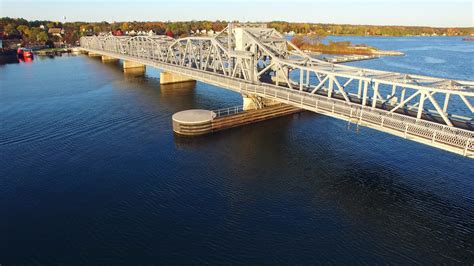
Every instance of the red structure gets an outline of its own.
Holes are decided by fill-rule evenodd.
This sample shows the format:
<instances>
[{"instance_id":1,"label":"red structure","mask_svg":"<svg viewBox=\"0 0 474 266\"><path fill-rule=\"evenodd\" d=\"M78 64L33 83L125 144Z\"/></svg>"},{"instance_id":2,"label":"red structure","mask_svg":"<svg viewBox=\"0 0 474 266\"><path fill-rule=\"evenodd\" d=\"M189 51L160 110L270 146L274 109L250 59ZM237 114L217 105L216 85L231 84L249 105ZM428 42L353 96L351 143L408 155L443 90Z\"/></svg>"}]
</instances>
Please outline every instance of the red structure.
<instances>
[{"instance_id":1,"label":"red structure","mask_svg":"<svg viewBox=\"0 0 474 266\"><path fill-rule=\"evenodd\" d=\"M116 36L123 36L124 34L122 30L120 29L116 29L118 30L113 31L113 35Z\"/></svg>"}]
</instances>

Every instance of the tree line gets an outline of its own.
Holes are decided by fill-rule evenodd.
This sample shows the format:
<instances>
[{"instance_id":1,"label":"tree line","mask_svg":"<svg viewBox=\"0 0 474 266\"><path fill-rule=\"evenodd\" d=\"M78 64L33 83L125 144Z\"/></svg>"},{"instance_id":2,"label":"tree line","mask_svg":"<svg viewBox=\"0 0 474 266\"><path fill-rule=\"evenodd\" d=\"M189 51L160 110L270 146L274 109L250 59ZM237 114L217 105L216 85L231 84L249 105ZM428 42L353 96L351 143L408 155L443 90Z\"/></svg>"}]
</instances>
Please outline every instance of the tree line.
<instances>
[{"instance_id":1,"label":"tree line","mask_svg":"<svg viewBox=\"0 0 474 266\"><path fill-rule=\"evenodd\" d=\"M81 36L97 34L101 32L108 32L120 29L124 32L129 31L152 31L158 34L172 33L173 36L180 37L187 36L198 30L207 30L220 31L224 29L229 22L225 21L215 21L155 22L116 22L112 23L106 22L69 22L65 23L50 21L29 21L22 18L14 18L4 17L0 19L0 37L4 39L21 39L24 44L34 44L61 41L71 44L77 42ZM318 36L335 35L358 35L362 36L366 35L395 36L420 35L441 35L454 36L458 35L463 36L474 34L474 28L441 28L429 27L395 26L351 25L304 23L294 23L279 21L267 22L268 27L275 28L282 33L307 34L311 33ZM62 36L48 33L49 28L62 28Z\"/></svg>"},{"instance_id":2,"label":"tree line","mask_svg":"<svg viewBox=\"0 0 474 266\"><path fill-rule=\"evenodd\" d=\"M427 35L466 36L474 33L474 27L461 27L449 28L431 27L409 26L388 26L366 25L331 24L303 23L294 23L277 21L268 23L269 26L276 29L281 32L289 32L293 31L297 34L306 34L310 33L332 35L379 36L410 36Z\"/></svg>"}]
</instances>

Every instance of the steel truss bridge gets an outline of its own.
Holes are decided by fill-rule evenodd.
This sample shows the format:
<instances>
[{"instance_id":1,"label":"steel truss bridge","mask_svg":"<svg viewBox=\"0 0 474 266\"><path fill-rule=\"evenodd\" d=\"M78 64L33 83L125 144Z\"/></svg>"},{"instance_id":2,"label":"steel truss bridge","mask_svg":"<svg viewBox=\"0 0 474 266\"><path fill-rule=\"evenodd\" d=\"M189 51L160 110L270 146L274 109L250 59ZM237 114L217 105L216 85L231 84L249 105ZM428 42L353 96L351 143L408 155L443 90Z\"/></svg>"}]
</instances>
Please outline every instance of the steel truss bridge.
<instances>
[{"instance_id":1,"label":"steel truss bridge","mask_svg":"<svg viewBox=\"0 0 474 266\"><path fill-rule=\"evenodd\" d=\"M330 63L313 58L299 49L278 32L261 24L229 24L227 28L213 37L188 37L175 39L164 36L104 36L82 37L80 41L81 49L86 51L154 67L168 72L187 76L193 79L235 91L262 103L264 99L270 99L382 131L469 157L474 157L474 135L473 114L474 82L454 80L360 68Z\"/></svg>"}]
</instances>

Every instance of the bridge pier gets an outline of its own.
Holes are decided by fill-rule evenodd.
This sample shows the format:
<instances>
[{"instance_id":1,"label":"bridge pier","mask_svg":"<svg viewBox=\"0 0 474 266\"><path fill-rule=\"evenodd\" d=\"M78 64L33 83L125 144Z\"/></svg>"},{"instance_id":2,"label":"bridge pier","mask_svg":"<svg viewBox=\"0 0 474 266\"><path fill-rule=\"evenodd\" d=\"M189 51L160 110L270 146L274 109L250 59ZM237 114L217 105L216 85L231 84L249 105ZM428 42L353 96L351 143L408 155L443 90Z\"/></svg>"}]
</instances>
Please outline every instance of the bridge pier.
<instances>
[{"instance_id":1,"label":"bridge pier","mask_svg":"<svg viewBox=\"0 0 474 266\"><path fill-rule=\"evenodd\" d=\"M176 134L184 136L192 136L206 134L218 131L241 126L296 113L301 112L302 109L286 104L276 104L259 109L243 111L233 107L231 108L217 110L213 111L196 109L182 111L177 113L172 116L173 130Z\"/></svg>"},{"instance_id":2,"label":"bridge pier","mask_svg":"<svg viewBox=\"0 0 474 266\"><path fill-rule=\"evenodd\" d=\"M278 102L258 96L252 95L242 94L243 102L243 109L244 111L251 110L262 109L262 108L278 104Z\"/></svg>"},{"instance_id":3,"label":"bridge pier","mask_svg":"<svg viewBox=\"0 0 474 266\"><path fill-rule=\"evenodd\" d=\"M146 68L144 64L136 63L138 62L124 60L123 63L123 69L125 73L128 71L130 71L134 73L144 73L146 69Z\"/></svg>"},{"instance_id":4,"label":"bridge pier","mask_svg":"<svg viewBox=\"0 0 474 266\"><path fill-rule=\"evenodd\" d=\"M191 82L195 83L196 82L194 79L190 79L190 78L184 75L177 74L173 73L167 72L162 71L160 74L160 83L161 85L166 84L171 84L187 82Z\"/></svg>"},{"instance_id":5,"label":"bridge pier","mask_svg":"<svg viewBox=\"0 0 474 266\"><path fill-rule=\"evenodd\" d=\"M108 62L117 61L120 59L109 56L102 55L101 58L103 63Z\"/></svg>"}]
</instances>

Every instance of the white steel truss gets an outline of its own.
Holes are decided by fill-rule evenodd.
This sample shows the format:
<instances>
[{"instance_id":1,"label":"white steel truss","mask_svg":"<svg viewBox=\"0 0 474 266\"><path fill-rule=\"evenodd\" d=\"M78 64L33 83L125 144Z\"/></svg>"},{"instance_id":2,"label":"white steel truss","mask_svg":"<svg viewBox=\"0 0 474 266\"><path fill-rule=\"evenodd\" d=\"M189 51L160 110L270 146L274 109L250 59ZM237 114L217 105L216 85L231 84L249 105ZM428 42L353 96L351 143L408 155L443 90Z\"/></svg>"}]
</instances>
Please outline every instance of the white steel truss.
<instances>
[{"instance_id":1,"label":"white steel truss","mask_svg":"<svg viewBox=\"0 0 474 266\"><path fill-rule=\"evenodd\" d=\"M227 28L213 37L190 37L175 39L164 36L141 36L133 37L97 36L81 38L81 47L86 50L127 60L136 61L181 74L185 74L206 82L204 75L208 74L228 80L226 88L254 94L292 104L313 111L330 115L350 121L366 125L404 137L411 137L416 141L449 150L468 156L474 156L473 106L474 92L474 82L454 80L360 68L343 65L338 65L313 58L296 47L275 30L261 25L250 25L230 24ZM331 114L304 104L305 100L295 103L290 100L292 94L307 99L322 99L334 103L334 107L343 106L350 111L349 117ZM268 95L256 89L268 86L288 98L283 99L277 95ZM377 127L387 127L387 121L396 118L397 133ZM369 125L363 118L376 113L378 126ZM424 128L424 132L410 132L409 126ZM256 88L253 92L247 88Z\"/></svg>"}]
</instances>

